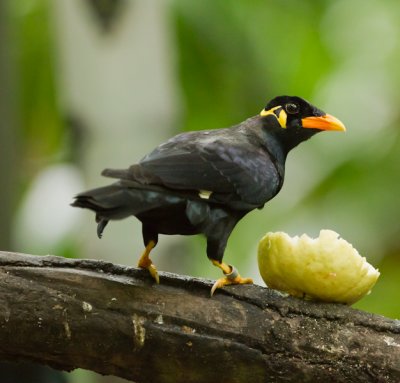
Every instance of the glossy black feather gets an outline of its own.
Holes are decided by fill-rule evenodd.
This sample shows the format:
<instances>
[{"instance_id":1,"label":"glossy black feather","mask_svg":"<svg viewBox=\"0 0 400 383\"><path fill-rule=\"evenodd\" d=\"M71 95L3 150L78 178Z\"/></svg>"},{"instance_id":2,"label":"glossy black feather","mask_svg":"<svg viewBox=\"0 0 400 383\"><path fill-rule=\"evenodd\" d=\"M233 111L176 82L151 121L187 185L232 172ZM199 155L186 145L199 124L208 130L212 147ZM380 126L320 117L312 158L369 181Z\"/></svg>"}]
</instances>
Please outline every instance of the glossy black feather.
<instances>
[{"instance_id":1,"label":"glossy black feather","mask_svg":"<svg viewBox=\"0 0 400 383\"><path fill-rule=\"evenodd\" d=\"M293 147L315 134L318 130L301 128L300 118L309 115L319 115L323 112L301 99L284 96L273 100L268 104L268 108L292 101L299 104L302 112L297 117L290 116L287 129L282 128L274 116L255 116L231 128L182 133L161 144L137 163L126 169L105 169L103 175L120 180L111 185L83 192L77 196L73 205L93 210L96 214L99 236L109 220L121 219L132 215L137 217L143 224L143 235L145 246L151 239L157 243L159 233L188 235L202 233L207 237L207 254L209 258L221 261L228 237L238 221L251 210L261 207L278 193L284 181L284 167L287 154Z\"/></svg>"}]
</instances>

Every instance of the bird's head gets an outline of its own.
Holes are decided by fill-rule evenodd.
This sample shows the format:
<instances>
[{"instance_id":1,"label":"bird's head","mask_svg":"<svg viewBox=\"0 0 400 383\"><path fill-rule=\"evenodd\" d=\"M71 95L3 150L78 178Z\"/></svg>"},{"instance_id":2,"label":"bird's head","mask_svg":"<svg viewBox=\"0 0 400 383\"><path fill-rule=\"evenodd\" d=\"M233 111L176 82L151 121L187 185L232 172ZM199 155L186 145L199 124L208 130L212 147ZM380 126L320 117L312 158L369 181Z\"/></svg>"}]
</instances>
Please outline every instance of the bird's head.
<instances>
[{"instance_id":1,"label":"bird's head","mask_svg":"<svg viewBox=\"0 0 400 383\"><path fill-rule=\"evenodd\" d=\"M277 120L281 128L286 130L287 134L290 131L303 131L306 136L310 136L320 131L326 130L337 131L346 131L344 124L339 120L331 115L327 114L300 97L292 96L279 96L270 101L260 113L260 117L271 118L267 116L271 116Z\"/></svg>"}]
</instances>

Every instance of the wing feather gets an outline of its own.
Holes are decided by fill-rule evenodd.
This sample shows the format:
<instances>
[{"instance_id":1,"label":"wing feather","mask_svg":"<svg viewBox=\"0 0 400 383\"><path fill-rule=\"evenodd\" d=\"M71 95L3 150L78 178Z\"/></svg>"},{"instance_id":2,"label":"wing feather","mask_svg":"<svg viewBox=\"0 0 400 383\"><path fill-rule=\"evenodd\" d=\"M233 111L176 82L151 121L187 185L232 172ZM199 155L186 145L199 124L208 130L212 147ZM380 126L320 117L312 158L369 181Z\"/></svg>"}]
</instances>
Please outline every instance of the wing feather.
<instances>
[{"instance_id":1,"label":"wing feather","mask_svg":"<svg viewBox=\"0 0 400 383\"><path fill-rule=\"evenodd\" d=\"M250 142L248 137L240 132L232 132L233 128L212 131L190 132L178 135L159 146L146 156L138 163L129 168L130 177L140 183L158 185L177 190L204 190L211 191L213 197L219 200L235 200L254 206L261 206L279 191L282 179L268 152L260 146Z\"/></svg>"}]
</instances>

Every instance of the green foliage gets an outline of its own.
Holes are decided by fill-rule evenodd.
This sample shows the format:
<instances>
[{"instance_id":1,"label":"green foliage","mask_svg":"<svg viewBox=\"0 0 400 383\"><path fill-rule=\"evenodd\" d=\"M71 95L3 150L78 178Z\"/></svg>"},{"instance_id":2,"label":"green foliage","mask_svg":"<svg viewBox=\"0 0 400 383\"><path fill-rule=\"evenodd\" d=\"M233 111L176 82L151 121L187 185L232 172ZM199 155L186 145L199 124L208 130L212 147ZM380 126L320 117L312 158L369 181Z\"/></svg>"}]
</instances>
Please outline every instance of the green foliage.
<instances>
[{"instance_id":1,"label":"green foliage","mask_svg":"<svg viewBox=\"0 0 400 383\"><path fill-rule=\"evenodd\" d=\"M58 108L55 81L55 64L53 35L51 31L51 17L47 0L23 0L15 2L9 2L11 6L11 16L15 25L16 37L15 43L18 54L17 58L19 77L19 86L18 91L20 102L20 121L22 129L23 151L26 153L24 167L28 173L34 172L46 163L59 150L63 133L63 129Z\"/></svg>"}]
</instances>

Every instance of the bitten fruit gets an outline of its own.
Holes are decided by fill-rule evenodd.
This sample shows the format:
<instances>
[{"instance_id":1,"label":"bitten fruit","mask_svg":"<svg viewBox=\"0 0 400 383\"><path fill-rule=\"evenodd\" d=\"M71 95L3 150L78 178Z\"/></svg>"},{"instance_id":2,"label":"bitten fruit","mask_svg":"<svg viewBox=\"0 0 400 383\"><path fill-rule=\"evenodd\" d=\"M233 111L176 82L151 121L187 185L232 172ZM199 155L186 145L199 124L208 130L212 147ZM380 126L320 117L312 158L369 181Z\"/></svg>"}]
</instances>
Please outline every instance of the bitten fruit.
<instances>
[{"instance_id":1,"label":"bitten fruit","mask_svg":"<svg viewBox=\"0 0 400 383\"><path fill-rule=\"evenodd\" d=\"M349 242L339 237L339 234L331 230L321 230L318 238L314 239L306 235L291 237L283 232L268 233L259 241L258 254L258 262L260 274L268 287L288 293L293 296L320 301L353 304L371 291L381 273L368 263Z\"/></svg>"}]
</instances>

